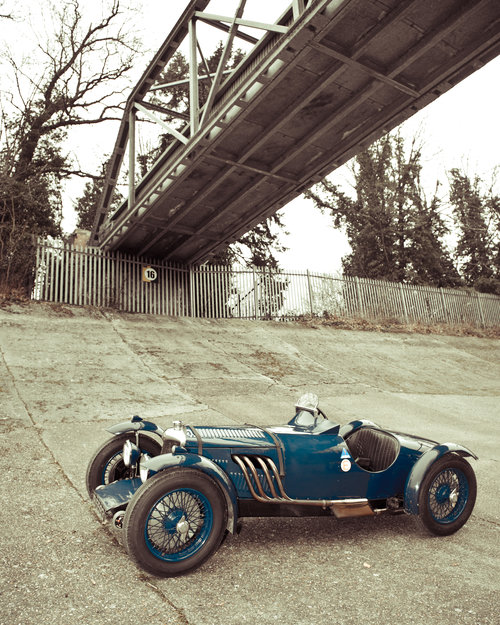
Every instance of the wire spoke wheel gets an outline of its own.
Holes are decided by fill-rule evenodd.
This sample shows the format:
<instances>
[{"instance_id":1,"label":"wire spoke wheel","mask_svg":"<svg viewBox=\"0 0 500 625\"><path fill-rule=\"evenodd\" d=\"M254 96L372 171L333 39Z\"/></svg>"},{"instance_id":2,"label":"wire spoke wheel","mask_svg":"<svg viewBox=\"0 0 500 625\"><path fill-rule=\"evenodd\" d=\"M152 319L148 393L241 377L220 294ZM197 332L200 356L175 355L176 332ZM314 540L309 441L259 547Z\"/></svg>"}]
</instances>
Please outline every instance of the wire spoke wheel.
<instances>
[{"instance_id":1,"label":"wire spoke wheel","mask_svg":"<svg viewBox=\"0 0 500 625\"><path fill-rule=\"evenodd\" d=\"M216 551L221 542L227 527L227 507L225 497L217 483L208 475L198 470L177 467L160 471L144 483L136 493L129 504L125 515L124 526L125 545L129 554L138 566L153 574L167 577L181 575L197 568Z\"/></svg>"},{"instance_id":2,"label":"wire spoke wheel","mask_svg":"<svg viewBox=\"0 0 500 625\"><path fill-rule=\"evenodd\" d=\"M151 550L159 557L168 561L177 561L191 556L202 546L210 533L213 522L212 510L207 498L201 493L188 488L168 493L157 502L151 511L145 525L145 534L146 542Z\"/></svg>"},{"instance_id":3,"label":"wire spoke wheel","mask_svg":"<svg viewBox=\"0 0 500 625\"><path fill-rule=\"evenodd\" d=\"M95 453L88 465L86 476L86 484L89 495L92 496L93 492L97 486L108 484L115 481L129 478L134 476L136 470L126 467L123 461L123 446L126 440L131 440L135 442L135 433L125 433L114 436L103 444ZM142 453L146 453L152 456L158 455L161 451L161 446L159 442L148 436L139 434L139 446Z\"/></svg>"},{"instance_id":4,"label":"wire spoke wheel","mask_svg":"<svg viewBox=\"0 0 500 625\"><path fill-rule=\"evenodd\" d=\"M131 469L125 466L123 462L123 452L121 451L111 458L109 460L103 469L102 480L102 484L108 484L114 481L130 477Z\"/></svg>"},{"instance_id":5,"label":"wire spoke wheel","mask_svg":"<svg viewBox=\"0 0 500 625\"><path fill-rule=\"evenodd\" d=\"M475 503L477 487L475 475L471 466L462 457L446 456L435 463L429 470L422 483L419 499L419 518L426 529L435 534L442 535L448 535L460 529L469 518Z\"/></svg>"},{"instance_id":6,"label":"wire spoke wheel","mask_svg":"<svg viewBox=\"0 0 500 625\"><path fill-rule=\"evenodd\" d=\"M454 521L462 512L467 502L469 490L467 481L463 472L457 469L445 469L436 477L429 490L429 508L433 517L437 522L446 523Z\"/></svg>"}]
</instances>

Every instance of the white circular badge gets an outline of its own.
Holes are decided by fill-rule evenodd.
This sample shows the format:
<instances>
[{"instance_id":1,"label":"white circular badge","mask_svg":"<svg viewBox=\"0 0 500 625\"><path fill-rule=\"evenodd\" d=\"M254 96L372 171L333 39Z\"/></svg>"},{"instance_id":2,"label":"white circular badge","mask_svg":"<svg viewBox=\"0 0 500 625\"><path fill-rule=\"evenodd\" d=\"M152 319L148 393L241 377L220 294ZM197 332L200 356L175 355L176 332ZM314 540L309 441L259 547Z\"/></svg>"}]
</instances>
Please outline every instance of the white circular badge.
<instances>
[{"instance_id":1,"label":"white circular badge","mask_svg":"<svg viewBox=\"0 0 500 625\"><path fill-rule=\"evenodd\" d=\"M345 459L341 461L341 470L344 472L348 472L351 468L351 463L349 459Z\"/></svg>"}]
</instances>

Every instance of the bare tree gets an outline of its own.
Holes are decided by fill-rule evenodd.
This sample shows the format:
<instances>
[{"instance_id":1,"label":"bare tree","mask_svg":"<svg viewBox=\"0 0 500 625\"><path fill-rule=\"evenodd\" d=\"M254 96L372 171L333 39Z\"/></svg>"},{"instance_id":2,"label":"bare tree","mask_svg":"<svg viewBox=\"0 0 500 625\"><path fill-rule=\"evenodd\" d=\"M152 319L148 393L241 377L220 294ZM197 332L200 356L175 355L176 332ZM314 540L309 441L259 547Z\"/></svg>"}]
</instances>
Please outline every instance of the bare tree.
<instances>
[{"instance_id":1,"label":"bare tree","mask_svg":"<svg viewBox=\"0 0 500 625\"><path fill-rule=\"evenodd\" d=\"M94 125L121 118L120 110L125 100L123 92L129 84L126 79L137 53L138 42L129 31L130 11L122 9L121 0L105 0L101 14L97 15L95 5L90 10L78 0L66 0L42 7L46 33L41 36L37 34L38 42L30 57L19 58L19 52L6 50L3 55L3 80L8 73L11 90L3 91L0 115L0 275L8 260L10 276L16 276L15 259L22 258L21 249L27 242L27 237L12 237L13 233L58 234L61 217L61 181L73 175L93 177L99 172L83 172L67 153L65 141L70 130L77 127ZM11 28L21 27L16 18Z\"/></svg>"},{"instance_id":2,"label":"bare tree","mask_svg":"<svg viewBox=\"0 0 500 625\"><path fill-rule=\"evenodd\" d=\"M17 146L13 174L17 179L24 179L33 174L32 168L37 151L44 139L52 136L59 141L63 132L75 126L89 125L120 118L117 110L120 106L124 85L121 79L131 70L138 43L125 29L119 0L114 0L108 6L108 11L94 22L88 19L78 0L67 0L62 6L51 5L50 10L54 32L46 42L39 44L36 59L37 72L33 72L33 64L21 65L11 52L7 59L17 91L10 99L12 106L17 110L13 117L15 125L10 127L12 135L11 142ZM66 175L73 172L56 159L55 163L47 164L45 171L54 171Z\"/></svg>"},{"instance_id":3,"label":"bare tree","mask_svg":"<svg viewBox=\"0 0 500 625\"><path fill-rule=\"evenodd\" d=\"M14 19L14 15L13 14L10 10L5 7L5 3L4 1L0 1L0 19L12 20Z\"/></svg>"}]
</instances>

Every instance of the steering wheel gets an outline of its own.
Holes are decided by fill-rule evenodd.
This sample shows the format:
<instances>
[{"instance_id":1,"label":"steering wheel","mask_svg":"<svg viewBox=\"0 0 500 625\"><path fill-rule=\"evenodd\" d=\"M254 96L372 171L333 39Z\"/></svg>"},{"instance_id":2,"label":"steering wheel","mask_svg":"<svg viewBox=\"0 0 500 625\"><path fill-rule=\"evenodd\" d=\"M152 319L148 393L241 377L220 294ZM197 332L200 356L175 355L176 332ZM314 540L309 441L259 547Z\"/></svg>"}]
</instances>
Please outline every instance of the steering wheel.
<instances>
[{"instance_id":1,"label":"steering wheel","mask_svg":"<svg viewBox=\"0 0 500 625\"><path fill-rule=\"evenodd\" d=\"M316 409L319 415L320 415L326 420L328 420L328 418L322 410L318 407Z\"/></svg>"}]
</instances>

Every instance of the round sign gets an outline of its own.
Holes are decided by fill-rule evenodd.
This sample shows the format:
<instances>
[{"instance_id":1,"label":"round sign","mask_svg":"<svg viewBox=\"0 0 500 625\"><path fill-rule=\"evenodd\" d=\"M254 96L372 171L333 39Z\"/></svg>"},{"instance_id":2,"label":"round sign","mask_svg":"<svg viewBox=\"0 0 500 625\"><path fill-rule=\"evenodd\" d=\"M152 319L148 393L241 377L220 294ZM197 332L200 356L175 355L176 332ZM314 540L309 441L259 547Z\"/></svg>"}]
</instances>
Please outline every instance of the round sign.
<instances>
[{"instance_id":1,"label":"round sign","mask_svg":"<svg viewBox=\"0 0 500 625\"><path fill-rule=\"evenodd\" d=\"M156 280L158 276L157 272L154 268L150 267L147 267L143 268L143 281L148 282L152 282Z\"/></svg>"},{"instance_id":2,"label":"round sign","mask_svg":"<svg viewBox=\"0 0 500 625\"><path fill-rule=\"evenodd\" d=\"M344 472L348 472L351 468L351 464L350 460L346 459L345 459L341 461L341 470Z\"/></svg>"}]
</instances>

